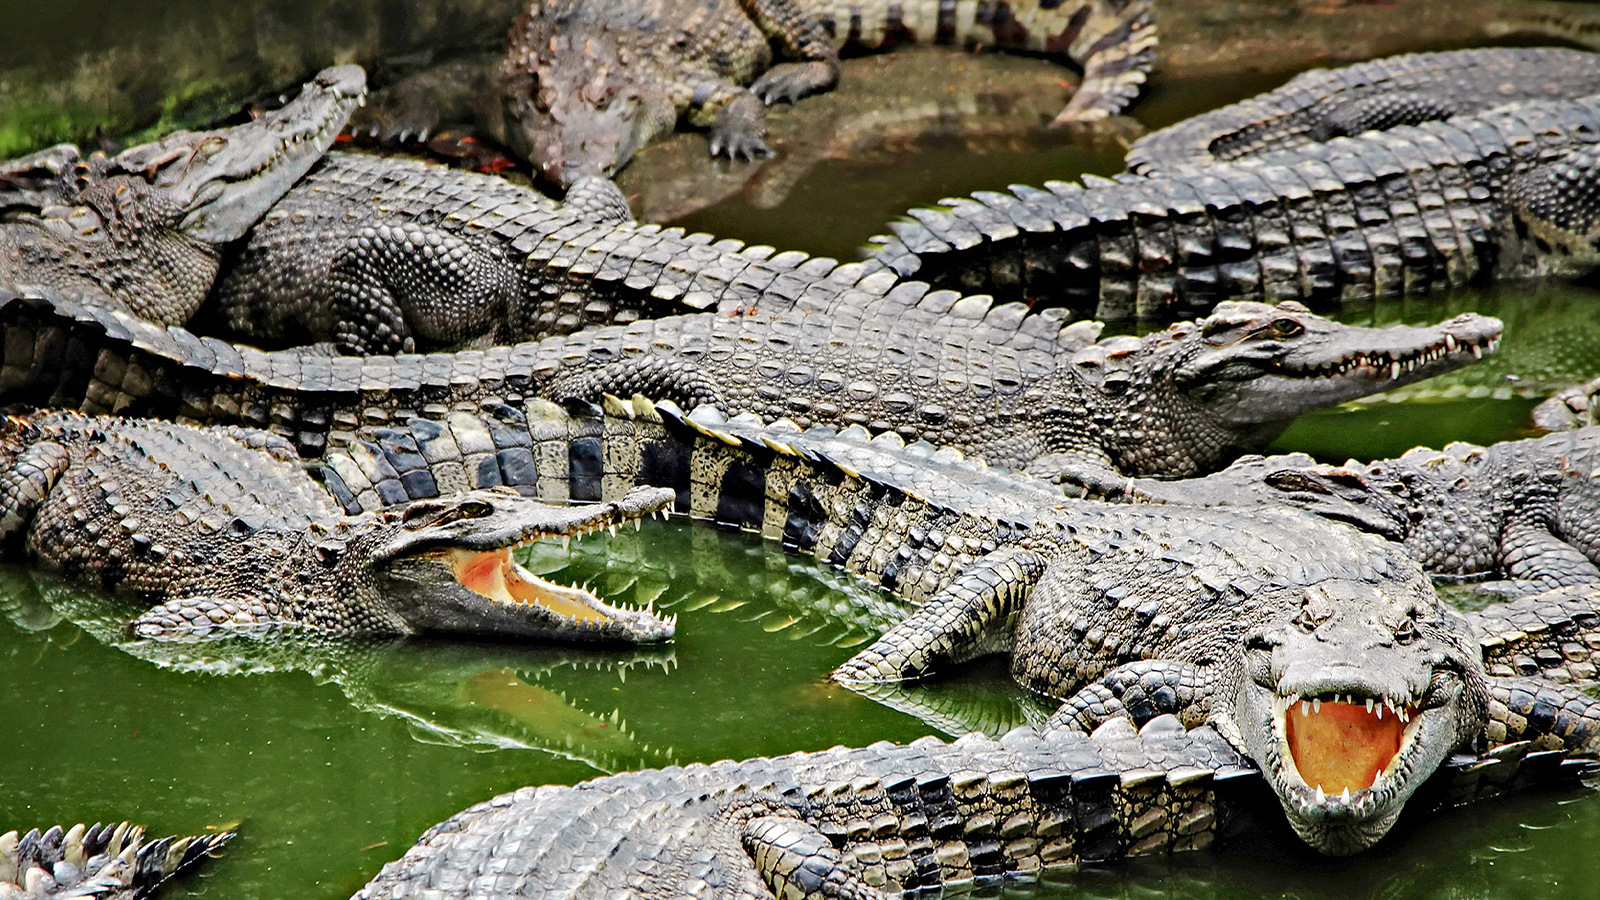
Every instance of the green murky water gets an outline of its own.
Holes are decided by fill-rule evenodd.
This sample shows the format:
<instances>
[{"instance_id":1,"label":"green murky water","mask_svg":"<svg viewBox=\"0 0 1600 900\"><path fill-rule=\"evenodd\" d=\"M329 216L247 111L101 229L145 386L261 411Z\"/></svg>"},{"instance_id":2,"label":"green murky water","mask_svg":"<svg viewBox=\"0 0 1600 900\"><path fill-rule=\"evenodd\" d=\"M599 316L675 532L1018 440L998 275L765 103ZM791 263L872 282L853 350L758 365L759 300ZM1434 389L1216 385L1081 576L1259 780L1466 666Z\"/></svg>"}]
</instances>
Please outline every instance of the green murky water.
<instances>
[{"instance_id":1,"label":"green murky water","mask_svg":"<svg viewBox=\"0 0 1600 900\"><path fill-rule=\"evenodd\" d=\"M345 898L428 826L474 802L528 783L570 783L608 771L919 737L975 725L997 731L1041 714L994 666L881 702L826 684L824 674L895 616L895 605L859 585L745 538L679 525L649 524L641 533L583 541L572 561L537 557L534 565L634 602L649 600L680 615L680 638L664 650L593 652L415 641L356 645L121 645L113 606L12 569L0 577L0 827L132 817L165 834L241 823L242 837L186 895L237 898ZM173 5L124 40L113 27L62 29L38 9L15 10L76 55L66 64L39 45L0 47L0 123L16 151L40 97L63 97L63 120L27 132L50 140L84 115L125 116L131 127L221 107L308 59L334 58L322 45L359 45L355 56L416 41L418 35L470 32L489 0L452 21L422 1L396 19L373 18L365 2L346 0L315 12L247 3ZM985 893L1070 897L1379 898L1594 896L1600 879L1600 798L1532 796L1413 824L1360 861L1310 863L1253 847L1233 856L1208 853L1063 875L1038 888L993 888ZM1395 395L1305 417L1277 445L1334 460L1395 454L1415 445L1519 437L1535 400L1554 386L1600 374L1600 291L1563 285L1522 285L1346 310L1341 317L1365 324L1434 321L1470 308L1507 319L1506 347L1480 367ZM845 257L899 210L977 189L1119 169L1115 141L1036 134L980 144L948 138L821 161L795 176L785 198L755 202L741 195L684 219L684 224L754 241ZM1154 126L1276 83L1244 63L1234 76L1160 80L1138 115ZM123 67L149 77L124 94L84 106L82 86ZM309 15L328 26L302 41L279 26ZM1250 21L1234 13L1215 22L1219 34L1239 33ZM1305 24L1342 4L1302 4ZM188 71L194 90L174 96L168 83ZM243 70L221 77L218 60L249 59ZM69 8L85 24L96 19L92 2ZM189 44L170 35L173 22L189 22ZM1252 67L1277 71L1293 66L1278 58ZM1249 4L1193 3L1217 12ZM196 39L211 49L184 57Z\"/></svg>"}]
</instances>

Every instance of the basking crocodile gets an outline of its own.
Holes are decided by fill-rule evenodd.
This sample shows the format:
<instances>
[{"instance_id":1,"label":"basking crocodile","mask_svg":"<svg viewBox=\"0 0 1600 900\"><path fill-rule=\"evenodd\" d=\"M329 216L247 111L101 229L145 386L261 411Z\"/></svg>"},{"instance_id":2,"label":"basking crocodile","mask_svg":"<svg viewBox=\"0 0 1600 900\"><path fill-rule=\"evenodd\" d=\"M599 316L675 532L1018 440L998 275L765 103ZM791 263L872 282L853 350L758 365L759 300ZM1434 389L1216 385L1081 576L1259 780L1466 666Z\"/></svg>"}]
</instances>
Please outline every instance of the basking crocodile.
<instances>
[{"instance_id":1,"label":"basking crocodile","mask_svg":"<svg viewBox=\"0 0 1600 900\"><path fill-rule=\"evenodd\" d=\"M1587 199L1600 151L1592 141L1600 126L1600 98L1568 101L1530 101L1483 113L1260 154L1246 161L1185 169L1154 177L1084 178L1082 185L1048 182L1043 189L1018 186L1007 192L979 192L894 224L870 259L942 287L1065 306L1106 320L1201 313L1223 297L1303 300L1315 304L1416 293L1502 278L1584 273L1594 267L1592 206Z\"/></svg>"},{"instance_id":2,"label":"basking crocodile","mask_svg":"<svg viewBox=\"0 0 1600 900\"><path fill-rule=\"evenodd\" d=\"M42 833L36 828L22 835L13 830L0 836L0 897L9 900L47 900L51 898L98 898L102 900L136 900L155 896L167 880L193 872L207 859L215 856L235 835L231 830L190 837L168 837L146 842L143 828L124 822L114 825L75 825L65 831L57 825Z\"/></svg>"},{"instance_id":3,"label":"basking crocodile","mask_svg":"<svg viewBox=\"0 0 1600 900\"><path fill-rule=\"evenodd\" d=\"M1114 159L1143 128L1129 117L1116 117L1065 133L1045 127L1061 106L1063 92L1059 70L1030 59L1002 54L980 54L956 62L936 48L916 49L842 60L839 87L768 120L768 144L774 156L737 166L706 165L704 136L682 132L642 150L617 176L617 184L641 220L670 223L724 202L767 213L740 228L760 227L793 235L794 218L774 209L787 201L802 209L837 166L878 167L887 173L921 155L962 151L1005 159L1008 155L1059 149L1065 146L1093 148L1097 156ZM867 227L873 221L864 211L851 219ZM850 248L849 238L838 235L839 247ZM784 237L791 244L816 238Z\"/></svg>"},{"instance_id":4,"label":"basking crocodile","mask_svg":"<svg viewBox=\"0 0 1600 900\"><path fill-rule=\"evenodd\" d=\"M1204 478L1173 481L1138 479L1098 485L1097 494L1117 494L1127 499L1209 506L1288 503L1402 543L1431 574L1474 579L1500 579L1501 590L1524 591L1600 582L1600 428L1594 426L1530 439L1480 446L1454 442L1440 451L1418 447L1395 459L1323 465L1302 454L1248 459Z\"/></svg>"},{"instance_id":5,"label":"basking crocodile","mask_svg":"<svg viewBox=\"0 0 1600 900\"><path fill-rule=\"evenodd\" d=\"M321 157L365 95L365 75L357 66L325 69L292 103L245 125L205 132L177 132L156 142L134 147L108 160L98 154L82 160L76 147L64 145L0 166L0 283L15 289L47 291L133 312L164 324L183 324L202 302L218 270L221 245L238 238Z\"/></svg>"},{"instance_id":6,"label":"basking crocodile","mask_svg":"<svg viewBox=\"0 0 1600 900\"><path fill-rule=\"evenodd\" d=\"M879 297L897 280L880 265L841 264L828 259L632 221L614 185L601 178L582 179L561 204L503 179L405 159L332 151L277 203L226 257L226 266L194 327L269 347L324 342L343 352L368 354L478 346L542 337L615 321L695 311L788 310L801 300L819 309Z\"/></svg>"},{"instance_id":7,"label":"basking crocodile","mask_svg":"<svg viewBox=\"0 0 1600 900\"><path fill-rule=\"evenodd\" d=\"M1554 687L1488 679L1467 621L1441 605L1420 568L1398 546L1342 525L1288 510L1205 511L1067 500L1051 489L894 436L761 425L752 417L723 420L708 408L687 419L667 404L607 399L603 416L542 401L451 414L445 421L416 420L324 457L321 476L330 492L356 508L485 484L521 485L549 499L600 500L642 481L675 488L680 513L751 530L858 574L922 606L834 674L845 682L909 679L979 655L1013 648L1013 672L1025 684L1060 697L1108 672L1108 687L1124 693L1126 671L1179 677L1179 689L1126 700L1135 712L1181 711L1192 725L1209 717L1266 769L1291 819L1313 845L1330 852L1352 852L1380 838L1417 782L1446 756L1485 728L1485 709L1536 689L1552 709L1586 709L1590 701ZM1310 738L1295 751L1300 765L1337 789L1349 782L1353 795L1324 796L1278 759L1270 734L1282 734L1282 710L1302 696L1330 702L1329 716L1374 739L1363 782L1324 768L1315 748L1327 735L1324 718L1297 724ZM1299 666L1285 696L1239 688L1241 710L1227 686L1248 631L1276 634L1293 620L1326 627L1318 639L1277 662ZM1333 697L1392 704L1418 726L1405 733L1349 716ZM1071 633L1082 621L1063 607L1075 597L1107 605L1105 627ZM1384 649L1384 667L1341 668L1346 653L1369 653L1366 634ZM1205 645L1171 647L1160 638L1168 628ZM1094 682L1077 699L1098 701L1107 687ZM1255 706L1277 703L1278 725ZM1112 622L1132 622L1118 637Z\"/></svg>"},{"instance_id":8,"label":"basking crocodile","mask_svg":"<svg viewBox=\"0 0 1600 900\"><path fill-rule=\"evenodd\" d=\"M788 309L801 300L820 307L881 295L896 279L879 265L850 264L633 222L615 185L599 177L579 180L561 203L499 178L417 162L324 150L363 95L360 69L331 69L289 106L244 125L177 134L106 160L66 146L0 165L0 212L0 250L0 286L132 311L162 325L194 325L271 346L319 343L344 352L370 353L480 346L560 333L607 322L696 310Z\"/></svg>"},{"instance_id":9,"label":"basking crocodile","mask_svg":"<svg viewBox=\"0 0 1600 900\"><path fill-rule=\"evenodd\" d=\"M1144 174L1189 165L1236 160L1270 150L1289 149L1364 132L1482 112L1494 107L1517 101L1574 98L1600 92L1600 54L1561 48L1480 48L1445 52L1404 54L1334 69L1317 69L1302 73L1275 90L1191 118L1143 136L1130 146L1126 159L1129 170Z\"/></svg>"},{"instance_id":10,"label":"basking crocodile","mask_svg":"<svg viewBox=\"0 0 1600 900\"><path fill-rule=\"evenodd\" d=\"M1087 736L1063 730L1016 729L998 740L975 734L947 743L929 737L904 745L888 744L625 773L573 785L526 787L470 807L428 830L402 858L388 865L351 900L386 898L655 897L698 895L744 898L886 898L906 891L1033 875L1049 868L1207 847L1226 838L1230 826L1259 816L1260 779L1250 764L1209 728L1188 732L1167 715L1137 731L1120 721ZM1476 766L1492 780L1497 769L1550 769L1548 757L1515 759L1524 749L1512 748L1506 759L1464 757L1450 767L1465 774ZM1429 804L1450 805L1443 776Z\"/></svg>"},{"instance_id":11,"label":"basking crocodile","mask_svg":"<svg viewBox=\"0 0 1600 900\"><path fill-rule=\"evenodd\" d=\"M1002 3L981 7L919 2L876 5L822 0L758 0L693 4L663 0L533 0L510 29L497 95L483 126L552 182L565 186L583 175L612 175L652 138L670 132L680 118L711 129L711 153L745 159L766 154L764 103L793 100L832 86L838 76L838 45L875 47L911 40L1066 54L1084 67L1084 80L1057 122L1087 121L1113 113L1132 99L1151 64L1156 37L1149 0L1075 0L1069 3ZM773 46L789 61L770 66Z\"/></svg>"},{"instance_id":12,"label":"basking crocodile","mask_svg":"<svg viewBox=\"0 0 1600 900\"><path fill-rule=\"evenodd\" d=\"M265 354L150 326L120 314L67 304L0 302L7 338L0 373L0 399L16 402L268 428L284 433L309 457L346 438L357 424L401 423L411 414L435 416L462 403L540 395L563 400L640 392L682 403L839 426L858 424L959 447L994 462L1049 475L1076 466L1173 475L1211 470L1240 452L1258 451L1300 413L1448 370L1494 350L1500 336L1497 320L1466 314L1432 327L1366 329L1335 324L1296 305L1226 304L1199 323L1181 323L1141 339L1123 337L1087 344L1096 328L1082 323L1063 327L1060 310L1026 317L1023 309L905 284L871 305L855 304L832 315L670 317L523 345L454 354L331 360L287 351Z\"/></svg>"},{"instance_id":13,"label":"basking crocodile","mask_svg":"<svg viewBox=\"0 0 1600 900\"><path fill-rule=\"evenodd\" d=\"M146 636L182 631L290 624L347 635L438 631L563 640L656 641L671 637L673 625L648 611L609 606L586 590L547 583L513 563L509 549L545 537L568 537L646 516L672 500L670 491L640 490L601 506L567 510L497 491L474 491L402 506L344 513L295 461L292 448L273 435L236 429L206 431L161 422L88 418L75 413L46 413L6 422L0 444L6 474L0 477L0 535L9 557L22 557L82 581L125 593L154 606L134 620L133 632Z\"/></svg>"}]
</instances>

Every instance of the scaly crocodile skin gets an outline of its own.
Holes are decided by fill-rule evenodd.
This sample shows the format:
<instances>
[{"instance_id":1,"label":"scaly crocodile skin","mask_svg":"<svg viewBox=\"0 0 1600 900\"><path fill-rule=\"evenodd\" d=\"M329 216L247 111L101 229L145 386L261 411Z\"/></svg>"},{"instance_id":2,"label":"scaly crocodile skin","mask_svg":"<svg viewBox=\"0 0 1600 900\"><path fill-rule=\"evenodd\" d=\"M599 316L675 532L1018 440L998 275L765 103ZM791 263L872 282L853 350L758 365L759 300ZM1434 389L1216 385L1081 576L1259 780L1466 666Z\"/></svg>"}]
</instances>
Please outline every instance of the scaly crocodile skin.
<instances>
[{"instance_id":1,"label":"scaly crocodile skin","mask_svg":"<svg viewBox=\"0 0 1600 900\"><path fill-rule=\"evenodd\" d=\"M1518 103L1498 110L1258 155L1246 161L1174 171L1155 177L1083 178L1083 185L1048 182L1043 189L1017 186L1007 193L982 191L896 223L870 258L939 287L991 293L1001 300L1026 299L1108 319L1198 314L1222 298L1299 299L1314 304L1412 294L1500 278L1583 273L1595 267L1595 185L1600 183L1600 99Z\"/></svg>"},{"instance_id":2,"label":"scaly crocodile skin","mask_svg":"<svg viewBox=\"0 0 1600 900\"><path fill-rule=\"evenodd\" d=\"M1275 90L1193 117L1146 135L1131 144L1126 157L1129 170L1145 174L1187 165L1237 160L1266 151L1288 149L1365 132L1477 113L1508 103L1530 100L1574 98L1600 92L1600 54L1561 48L1479 48L1466 50L1398 55L1334 69L1316 69L1301 74Z\"/></svg>"}]
</instances>

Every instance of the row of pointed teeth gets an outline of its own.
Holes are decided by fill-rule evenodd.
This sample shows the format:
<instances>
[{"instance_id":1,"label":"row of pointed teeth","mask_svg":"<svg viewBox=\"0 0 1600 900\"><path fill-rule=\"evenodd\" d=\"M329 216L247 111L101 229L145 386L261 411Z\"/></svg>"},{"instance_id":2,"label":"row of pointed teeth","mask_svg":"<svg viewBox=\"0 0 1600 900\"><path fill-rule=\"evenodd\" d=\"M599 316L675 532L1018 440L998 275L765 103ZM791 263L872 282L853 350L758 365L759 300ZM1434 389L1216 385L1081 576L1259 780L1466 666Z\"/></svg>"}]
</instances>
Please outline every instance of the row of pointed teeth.
<instances>
[{"instance_id":1,"label":"row of pointed teeth","mask_svg":"<svg viewBox=\"0 0 1600 900\"><path fill-rule=\"evenodd\" d=\"M616 602L606 601L606 605L613 609L621 612L646 614L668 625L675 626L678 618L676 614L664 615L657 615L654 606L654 597L642 604L632 604L624 602ZM596 597L601 596L594 590L593 583L585 583L574 587Z\"/></svg>"},{"instance_id":2,"label":"row of pointed teeth","mask_svg":"<svg viewBox=\"0 0 1600 900\"><path fill-rule=\"evenodd\" d=\"M1381 721L1386 711L1390 714L1397 717L1404 723L1409 723L1412 716L1405 701L1397 703L1390 697L1376 698L1368 697L1363 700L1368 714L1376 714ZM1320 710L1324 698L1318 697L1309 699L1302 697L1299 701L1302 715L1309 715ZM1362 705L1362 701L1356 699L1355 695L1335 695L1328 702Z\"/></svg>"},{"instance_id":3,"label":"row of pointed teeth","mask_svg":"<svg viewBox=\"0 0 1600 900\"><path fill-rule=\"evenodd\" d=\"M593 526L580 528L575 531L564 534L560 536L563 552L569 552L572 539L585 537L601 530L607 531L610 536L615 537L619 526L615 521L604 524L597 524ZM658 516L664 521L669 518L669 510L664 508L645 514L652 518ZM642 518L635 518L630 520L635 531L639 531L642 526ZM521 544L517 546L526 546Z\"/></svg>"},{"instance_id":4,"label":"row of pointed teeth","mask_svg":"<svg viewBox=\"0 0 1600 900\"><path fill-rule=\"evenodd\" d=\"M1465 345L1476 359L1482 359L1485 353L1492 353L1498 348L1499 338L1492 338L1483 343L1460 341L1452 335L1447 335L1444 341L1407 358L1397 359L1386 353L1362 354L1325 367L1319 371L1329 375L1340 375L1363 368L1381 372L1387 371L1388 377L1392 380L1428 364L1456 354Z\"/></svg>"}]
</instances>

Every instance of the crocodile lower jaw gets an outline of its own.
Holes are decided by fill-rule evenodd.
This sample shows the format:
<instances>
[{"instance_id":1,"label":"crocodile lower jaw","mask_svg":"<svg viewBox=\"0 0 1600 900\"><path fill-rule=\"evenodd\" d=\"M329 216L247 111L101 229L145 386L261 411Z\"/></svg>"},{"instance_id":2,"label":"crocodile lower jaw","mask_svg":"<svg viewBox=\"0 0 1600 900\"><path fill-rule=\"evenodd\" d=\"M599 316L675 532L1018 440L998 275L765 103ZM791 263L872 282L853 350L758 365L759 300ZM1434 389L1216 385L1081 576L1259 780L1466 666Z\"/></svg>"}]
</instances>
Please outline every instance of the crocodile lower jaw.
<instances>
[{"instance_id":1,"label":"crocodile lower jaw","mask_svg":"<svg viewBox=\"0 0 1600 900\"><path fill-rule=\"evenodd\" d=\"M609 619L596 596L584 589L556 584L540 578L515 562L508 547L487 551L472 551L452 548L445 551L457 581L465 587L498 603L540 606L566 618L600 624Z\"/></svg>"}]
</instances>

